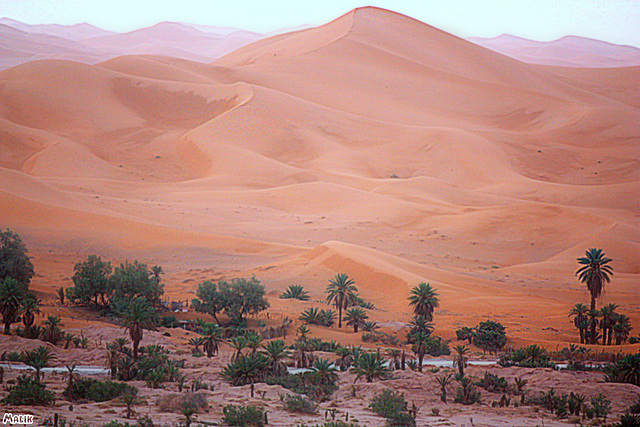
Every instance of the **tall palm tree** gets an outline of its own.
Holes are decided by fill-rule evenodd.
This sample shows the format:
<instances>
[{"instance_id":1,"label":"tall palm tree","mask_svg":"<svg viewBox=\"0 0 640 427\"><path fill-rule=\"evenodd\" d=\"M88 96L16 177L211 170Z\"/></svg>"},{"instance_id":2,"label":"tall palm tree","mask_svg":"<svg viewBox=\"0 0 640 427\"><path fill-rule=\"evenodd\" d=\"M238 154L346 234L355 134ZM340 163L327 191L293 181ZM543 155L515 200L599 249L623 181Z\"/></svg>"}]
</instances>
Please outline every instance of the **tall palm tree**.
<instances>
[{"instance_id":1,"label":"tall palm tree","mask_svg":"<svg viewBox=\"0 0 640 427\"><path fill-rule=\"evenodd\" d=\"M41 302L34 294L30 293L22 300L22 304L20 308L20 312L22 316L22 320L25 328L25 337L30 337L30 332L35 320L35 315L41 312L40 308Z\"/></svg>"},{"instance_id":2,"label":"tall palm tree","mask_svg":"<svg viewBox=\"0 0 640 427\"><path fill-rule=\"evenodd\" d=\"M437 292L427 283L422 282L410 291L411 294L409 298L409 305L414 306L414 313L419 316L424 316L428 322L433 321L433 313L435 308L439 307L439 301Z\"/></svg>"},{"instance_id":3,"label":"tall palm tree","mask_svg":"<svg viewBox=\"0 0 640 427\"><path fill-rule=\"evenodd\" d=\"M203 349L207 354L208 359L214 356L213 355L218 353L220 344L224 339L221 333L221 328L217 324L213 323L207 323L203 329L204 340L203 345Z\"/></svg>"},{"instance_id":4,"label":"tall palm tree","mask_svg":"<svg viewBox=\"0 0 640 427\"><path fill-rule=\"evenodd\" d=\"M349 305L353 304L357 298L357 289L354 280L350 279L346 274L340 273L330 280L326 290L328 303L333 303L338 310L339 321L338 326L340 329L342 325L342 311L347 309Z\"/></svg>"},{"instance_id":5,"label":"tall palm tree","mask_svg":"<svg viewBox=\"0 0 640 427\"><path fill-rule=\"evenodd\" d=\"M138 351L139 345L143 338L143 330L146 328L152 328L155 324L155 311L144 297L136 297L129 303L121 313L120 316L123 322L123 327L129 331L129 335L133 344L133 359L138 360Z\"/></svg>"},{"instance_id":6,"label":"tall palm tree","mask_svg":"<svg viewBox=\"0 0 640 427\"><path fill-rule=\"evenodd\" d=\"M464 376L464 369L467 365L468 359L468 355L470 352L469 348L463 345L457 345L454 349L455 353L453 361L453 366L458 368L460 378Z\"/></svg>"},{"instance_id":7,"label":"tall palm tree","mask_svg":"<svg viewBox=\"0 0 640 427\"><path fill-rule=\"evenodd\" d=\"M597 339L598 341L599 335L596 329L599 324L598 318L601 317L601 312L598 310L590 310L587 314L589 327L589 338L588 340L590 344L597 344Z\"/></svg>"},{"instance_id":8,"label":"tall palm tree","mask_svg":"<svg viewBox=\"0 0 640 427\"><path fill-rule=\"evenodd\" d=\"M348 326L353 326L355 334L359 329L364 323L368 318L368 316L364 309L357 307L353 307L355 308L348 309L345 314L345 319Z\"/></svg>"},{"instance_id":9,"label":"tall palm tree","mask_svg":"<svg viewBox=\"0 0 640 427\"><path fill-rule=\"evenodd\" d=\"M428 351L430 340L430 336L423 332L421 332L414 335L413 338L412 350L416 355L418 359L418 371L422 373L422 365L424 357Z\"/></svg>"},{"instance_id":10,"label":"tall palm tree","mask_svg":"<svg viewBox=\"0 0 640 427\"><path fill-rule=\"evenodd\" d=\"M587 315L589 308L585 304L581 303L577 303L574 307L572 307L569 313L569 316L574 316L574 326L579 329L580 337L580 344L586 344L585 340L586 330L588 326L588 320Z\"/></svg>"},{"instance_id":11,"label":"tall palm tree","mask_svg":"<svg viewBox=\"0 0 640 427\"><path fill-rule=\"evenodd\" d=\"M619 315L615 310L619 307L617 304L611 303L602 307L600 311L602 316L602 318L600 322L600 326L603 332L603 345L611 345L613 336L613 327L617 322Z\"/></svg>"},{"instance_id":12,"label":"tall palm tree","mask_svg":"<svg viewBox=\"0 0 640 427\"><path fill-rule=\"evenodd\" d=\"M575 272L581 282L585 283L591 295L591 301L590 310L596 310L596 300L602 293L605 283L610 283L610 275L613 275L613 268L607 264L613 260L606 257L602 249L596 248L590 248L585 253L586 256L577 259L578 263L582 266ZM592 335L595 335L595 331L592 331Z\"/></svg>"},{"instance_id":13,"label":"tall palm tree","mask_svg":"<svg viewBox=\"0 0 640 427\"><path fill-rule=\"evenodd\" d=\"M393 362L393 369L396 370L400 370L401 368L400 366L401 350L392 348L387 350L387 352L388 356L392 358Z\"/></svg>"},{"instance_id":14,"label":"tall palm tree","mask_svg":"<svg viewBox=\"0 0 640 427\"><path fill-rule=\"evenodd\" d=\"M360 356L352 369L351 369L356 375L354 382L363 377L366 377L367 382L371 382L375 379L383 379L387 377L390 371L385 365L385 361L378 352L366 352Z\"/></svg>"},{"instance_id":15,"label":"tall palm tree","mask_svg":"<svg viewBox=\"0 0 640 427\"><path fill-rule=\"evenodd\" d=\"M284 376L287 372L287 367L283 360L292 356L283 340L274 340L262 345L263 349L262 353L269 359L269 368L273 376Z\"/></svg>"},{"instance_id":16,"label":"tall palm tree","mask_svg":"<svg viewBox=\"0 0 640 427\"><path fill-rule=\"evenodd\" d=\"M16 321L22 302L26 296L25 286L13 278L12 277L8 277L1 281L0 282L0 311L3 317L4 331L4 335L10 335L10 325Z\"/></svg>"}]
</instances>

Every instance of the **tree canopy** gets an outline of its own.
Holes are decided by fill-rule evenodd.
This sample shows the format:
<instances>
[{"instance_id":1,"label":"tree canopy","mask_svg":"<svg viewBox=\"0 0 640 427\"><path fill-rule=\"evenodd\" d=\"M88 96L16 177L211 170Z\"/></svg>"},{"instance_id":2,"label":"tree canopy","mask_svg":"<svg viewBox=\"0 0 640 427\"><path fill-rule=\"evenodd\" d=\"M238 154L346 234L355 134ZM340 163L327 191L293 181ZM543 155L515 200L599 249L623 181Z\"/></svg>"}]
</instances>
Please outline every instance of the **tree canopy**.
<instances>
[{"instance_id":1,"label":"tree canopy","mask_svg":"<svg viewBox=\"0 0 640 427\"><path fill-rule=\"evenodd\" d=\"M26 290L34 274L34 267L28 255L27 247L17 233L8 229L0 232L0 281L8 278L12 278L22 285Z\"/></svg>"},{"instance_id":2,"label":"tree canopy","mask_svg":"<svg viewBox=\"0 0 640 427\"><path fill-rule=\"evenodd\" d=\"M108 297L110 293L109 285L112 272L112 268L110 263L102 260L98 255L89 255L86 261L76 263L72 279L75 286L66 289L67 298L74 303L85 305L108 306Z\"/></svg>"},{"instance_id":3,"label":"tree canopy","mask_svg":"<svg viewBox=\"0 0 640 427\"><path fill-rule=\"evenodd\" d=\"M249 279L243 278L235 278L230 281L221 281L216 284L210 281L206 281L200 284L196 293L197 298L192 301L192 305L196 311L211 314L218 323L217 313L222 312L230 318L233 323L240 324L244 322L247 315L256 314L268 308L269 304L265 297L265 287L254 277Z\"/></svg>"}]
</instances>

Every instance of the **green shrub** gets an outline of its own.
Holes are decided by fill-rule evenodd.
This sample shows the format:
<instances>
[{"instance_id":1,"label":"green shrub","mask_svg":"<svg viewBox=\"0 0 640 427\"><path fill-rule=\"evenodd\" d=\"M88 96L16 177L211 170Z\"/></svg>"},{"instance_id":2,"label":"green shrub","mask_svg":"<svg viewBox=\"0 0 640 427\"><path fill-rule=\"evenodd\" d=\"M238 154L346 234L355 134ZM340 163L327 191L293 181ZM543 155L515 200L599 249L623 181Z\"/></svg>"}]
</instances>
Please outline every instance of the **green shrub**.
<instances>
[{"instance_id":1,"label":"green shrub","mask_svg":"<svg viewBox=\"0 0 640 427\"><path fill-rule=\"evenodd\" d=\"M156 404L158 407L160 412L166 412L183 413L183 408L192 408L195 414L208 407L206 396L202 393L184 393L178 394L172 393L172 394L161 396L157 399Z\"/></svg>"},{"instance_id":2,"label":"green shrub","mask_svg":"<svg viewBox=\"0 0 640 427\"><path fill-rule=\"evenodd\" d=\"M460 403L464 405L470 405L481 402L481 394L475 387L472 383L470 378L466 376L462 377L461 378L458 374L456 379L459 381L460 385L457 390L454 399L454 403Z\"/></svg>"},{"instance_id":3,"label":"green shrub","mask_svg":"<svg viewBox=\"0 0 640 427\"><path fill-rule=\"evenodd\" d=\"M611 409L611 402L604 394L600 393L595 397L591 398L591 404L593 408L596 417L602 418L606 418Z\"/></svg>"},{"instance_id":4,"label":"green shrub","mask_svg":"<svg viewBox=\"0 0 640 427\"><path fill-rule=\"evenodd\" d=\"M337 384L335 380L329 381L324 381L314 372L304 372L280 377L270 377L266 378L266 383L270 385L279 385L298 394L303 394L317 402L321 402L328 399L338 388Z\"/></svg>"},{"instance_id":5,"label":"green shrub","mask_svg":"<svg viewBox=\"0 0 640 427\"><path fill-rule=\"evenodd\" d=\"M427 354L434 356L450 355L451 351L447 342L438 336L433 336L428 339Z\"/></svg>"},{"instance_id":6,"label":"green shrub","mask_svg":"<svg viewBox=\"0 0 640 427\"><path fill-rule=\"evenodd\" d=\"M364 342L380 342L386 345L394 346L398 346L400 343L399 339L396 337L387 333L376 331L372 332L364 332L361 337Z\"/></svg>"},{"instance_id":7,"label":"green shrub","mask_svg":"<svg viewBox=\"0 0 640 427\"><path fill-rule=\"evenodd\" d=\"M52 392L46 389L45 385L36 380L30 375L25 374L20 376L16 380L16 385L9 388L9 394L1 401L4 403L10 405L48 406L55 404L55 394Z\"/></svg>"},{"instance_id":8,"label":"green shrub","mask_svg":"<svg viewBox=\"0 0 640 427\"><path fill-rule=\"evenodd\" d=\"M291 412L307 414L316 414L318 405L306 397L298 394L288 394L281 397L287 411Z\"/></svg>"},{"instance_id":9,"label":"green shrub","mask_svg":"<svg viewBox=\"0 0 640 427\"><path fill-rule=\"evenodd\" d=\"M328 327L332 326L335 322L335 317L336 315L334 311L330 309L319 309L315 307L311 307L304 311L300 316L300 320L307 324L311 324Z\"/></svg>"},{"instance_id":10,"label":"green shrub","mask_svg":"<svg viewBox=\"0 0 640 427\"><path fill-rule=\"evenodd\" d=\"M640 396L638 396L636 400L629 409L629 412L633 414L640 414Z\"/></svg>"},{"instance_id":11,"label":"green shrub","mask_svg":"<svg viewBox=\"0 0 640 427\"><path fill-rule=\"evenodd\" d=\"M624 358L613 363L606 369L605 381L609 382L628 383L640 386L640 353L625 356Z\"/></svg>"},{"instance_id":12,"label":"green shrub","mask_svg":"<svg viewBox=\"0 0 640 427\"><path fill-rule=\"evenodd\" d=\"M89 401L100 402L112 400L127 392L137 394L137 389L129 385L108 380L102 381L92 378L81 378L74 381L70 386L68 385L63 392L64 396L71 401Z\"/></svg>"},{"instance_id":13,"label":"green shrub","mask_svg":"<svg viewBox=\"0 0 640 427\"><path fill-rule=\"evenodd\" d=\"M225 406L223 409L223 421L226 425L244 427L244 426L263 427L264 425L264 410L260 407L251 405L247 406L238 406L230 404Z\"/></svg>"},{"instance_id":14,"label":"green shrub","mask_svg":"<svg viewBox=\"0 0 640 427\"><path fill-rule=\"evenodd\" d=\"M369 406L372 411L378 415L387 419L388 424L394 426L415 426L415 416L408 411L408 405L403 395L405 394L386 389L374 396Z\"/></svg>"},{"instance_id":15,"label":"green shrub","mask_svg":"<svg viewBox=\"0 0 640 427\"><path fill-rule=\"evenodd\" d=\"M487 372L485 372L484 378L474 384L492 393L506 393L508 386L507 380L503 377Z\"/></svg>"},{"instance_id":16,"label":"green shrub","mask_svg":"<svg viewBox=\"0 0 640 427\"><path fill-rule=\"evenodd\" d=\"M620 416L620 419L618 423L613 424L613 427L640 427L640 415L626 413Z\"/></svg>"},{"instance_id":17,"label":"green shrub","mask_svg":"<svg viewBox=\"0 0 640 427\"><path fill-rule=\"evenodd\" d=\"M474 332L472 339L472 343L485 351L495 352L501 349L505 346L507 340L505 327L499 323L491 320L487 320L479 323Z\"/></svg>"},{"instance_id":18,"label":"green shrub","mask_svg":"<svg viewBox=\"0 0 640 427\"><path fill-rule=\"evenodd\" d=\"M467 340L470 344L472 341L473 337L475 333L473 329L469 327L462 327L462 328L455 331L457 339L461 341Z\"/></svg>"},{"instance_id":19,"label":"green shrub","mask_svg":"<svg viewBox=\"0 0 640 427\"><path fill-rule=\"evenodd\" d=\"M282 299L297 299L303 301L308 301L309 297L308 292L304 290L304 287L300 285L290 285L284 293L279 297Z\"/></svg>"},{"instance_id":20,"label":"green shrub","mask_svg":"<svg viewBox=\"0 0 640 427\"><path fill-rule=\"evenodd\" d=\"M534 344L516 350L500 356L498 363L505 367L514 366L535 368L546 367L552 367L555 365L550 361L550 357L547 350Z\"/></svg>"},{"instance_id":21,"label":"green shrub","mask_svg":"<svg viewBox=\"0 0 640 427\"><path fill-rule=\"evenodd\" d=\"M169 316L161 317L160 326L167 328L178 328L180 325L179 320L173 315Z\"/></svg>"}]
</instances>

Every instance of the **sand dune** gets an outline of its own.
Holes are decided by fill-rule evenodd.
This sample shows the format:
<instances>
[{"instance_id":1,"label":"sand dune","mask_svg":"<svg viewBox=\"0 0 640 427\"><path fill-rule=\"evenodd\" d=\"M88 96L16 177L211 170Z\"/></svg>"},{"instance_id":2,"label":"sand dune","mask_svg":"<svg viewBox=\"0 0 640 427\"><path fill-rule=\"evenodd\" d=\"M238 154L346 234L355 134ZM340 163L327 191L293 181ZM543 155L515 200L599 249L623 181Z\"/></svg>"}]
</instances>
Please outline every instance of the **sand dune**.
<instances>
[{"instance_id":1,"label":"sand dune","mask_svg":"<svg viewBox=\"0 0 640 427\"><path fill-rule=\"evenodd\" d=\"M632 46L618 45L588 38L573 36L566 36L556 40L547 42L540 42L504 34L494 38L481 38L473 37L468 39L479 45L527 63L573 67L627 67L640 65L640 49Z\"/></svg>"},{"instance_id":2,"label":"sand dune","mask_svg":"<svg viewBox=\"0 0 640 427\"><path fill-rule=\"evenodd\" d=\"M99 253L116 259L137 256L150 263L162 263L172 272L166 288L173 294L189 297L196 280L206 277L212 266L217 274L255 274L273 291L301 282L319 299L328 279L339 271L354 276L364 295L381 307L380 320L408 319L407 290L421 281L432 282L443 296L438 328L451 337L453 329L491 314L525 339L558 342L576 340L565 311L577 301L587 302L587 290L574 278L575 259L591 246L601 246L614 261L616 276L606 292L606 301L616 302L638 324L640 311L629 298L640 284L640 229L638 222L640 183L640 113L638 96L640 68L568 68L526 64L451 35L413 19L381 9L359 8L325 25L259 40L208 64L163 56L123 56L94 65L52 60L31 62L0 72L0 171L3 226L21 231L33 253L47 266L47 250L63 252L70 267L82 254ZM199 37L207 31L181 24L163 24L153 29L171 45L176 34ZM94 46L116 39L123 45L146 40L144 33L92 38ZM37 282L49 281L46 270Z\"/></svg>"}]
</instances>

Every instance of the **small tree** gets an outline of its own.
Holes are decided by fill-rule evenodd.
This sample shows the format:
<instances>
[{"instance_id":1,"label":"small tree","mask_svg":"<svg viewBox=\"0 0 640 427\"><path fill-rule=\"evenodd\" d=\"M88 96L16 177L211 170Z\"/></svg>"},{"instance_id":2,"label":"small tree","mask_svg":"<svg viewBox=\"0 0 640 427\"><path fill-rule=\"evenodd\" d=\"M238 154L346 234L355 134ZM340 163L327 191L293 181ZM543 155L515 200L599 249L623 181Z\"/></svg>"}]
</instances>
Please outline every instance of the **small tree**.
<instances>
[{"instance_id":1,"label":"small tree","mask_svg":"<svg viewBox=\"0 0 640 427\"><path fill-rule=\"evenodd\" d=\"M414 312L416 316L424 316L428 322L433 321L433 312L439 305L438 293L428 283L421 282L420 284L412 289L409 299L410 303L409 305L413 306Z\"/></svg>"},{"instance_id":2,"label":"small tree","mask_svg":"<svg viewBox=\"0 0 640 427\"><path fill-rule=\"evenodd\" d=\"M20 311L25 329L24 337L30 337L31 328L35 321L35 315L41 312L40 308L41 302L34 294L28 293L24 299L22 300L22 304L20 308Z\"/></svg>"},{"instance_id":3,"label":"small tree","mask_svg":"<svg viewBox=\"0 0 640 427\"><path fill-rule=\"evenodd\" d=\"M109 289L112 294L111 303L120 306L127 303L135 298L142 297L152 306L159 306L161 301L160 299L164 292L163 285L160 281L147 266L146 264L135 261L131 263L127 261L114 270L109 282Z\"/></svg>"},{"instance_id":4,"label":"small tree","mask_svg":"<svg viewBox=\"0 0 640 427\"><path fill-rule=\"evenodd\" d=\"M450 374L445 374L437 376L436 375L436 379L439 385L441 390L441 394L440 397L443 403L447 404L447 386L451 383L452 379L452 375Z\"/></svg>"},{"instance_id":5,"label":"small tree","mask_svg":"<svg viewBox=\"0 0 640 427\"><path fill-rule=\"evenodd\" d=\"M267 309L269 304L265 297L266 292L264 286L254 277L249 279L243 278L235 278L228 282L222 281L218 283L218 291L221 302L221 306L227 316L231 318L233 323L240 324L245 323L245 316L256 314Z\"/></svg>"},{"instance_id":6,"label":"small tree","mask_svg":"<svg viewBox=\"0 0 640 427\"><path fill-rule=\"evenodd\" d=\"M33 350L29 351L23 351L20 357L21 361L27 365L32 367L35 371L35 379L38 383L41 380L40 373L42 369L48 366L50 361L54 358L54 356L49 347L41 346Z\"/></svg>"},{"instance_id":7,"label":"small tree","mask_svg":"<svg viewBox=\"0 0 640 427\"><path fill-rule=\"evenodd\" d=\"M356 378L354 382L363 377L366 377L367 382L371 382L375 379L384 379L389 375L390 371L385 365L385 361L378 352L368 352L362 354L357 360L352 370L356 374Z\"/></svg>"},{"instance_id":8,"label":"small tree","mask_svg":"<svg viewBox=\"0 0 640 427\"><path fill-rule=\"evenodd\" d=\"M102 260L98 255L89 255L86 261L76 263L74 267L74 274L72 278L74 286L66 289L67 297L72 303L84 305L93 305L99 307L106 307L108 304L108 298L110 294L109 283L112 272L112 267L110 263Z\"/></svg>"},{"instance_id":9,"label":"small tree","mask_svg":"<svg viewBox=\"0 0 640 427\"><path fill-rule=\"evenodd\" d=\"M139 344L143 338L143 329L153 327L156 323L157 315L155 311L150 305L145 298L137 297L127 304L117 308L117 313L121 318L123 323L123 327L129 331L129 335L133 343L133 358L137 361Z\"/></svg>"},{"instance_id":10,"label":"small tree","mask_svg":"<svg viewBox=\"0 0 640 427\"><path fill-rule=\"evenodd\" d=\"M221 324L217 317L217 313L222 310L222 301L217 289L217 285L210 281L206 281L199 284L196 293L197 298L192 300L192 306L195 311L211 315L218 324Z\"/></svg>"},{"instance_id":11,"label":"small tree","mask_svg":"<svg viewBox=\"0 0 640 427\"><path fill-rule=\"evenodd\" d=\"M328 303L333 303L338 310L338 327L341 328L342 324L342 312L348 308L349 306L354 304L357 299L357 289L354 280L349 278L346 274L340 273L330 280L326 290Z\"/></svg>"},{"instance_id":12,"label":"small tree","mask_svg":"<svg viewBox=\"0 0 640 427\"><path fill-rule=\"evenodd\" d=\"M469 348L463 345L459 345L453 348L455 353L453 361L453 366L457 368L459 372L459 376L462 377L464 376L464 370L467 365L469 350Z\"/></svg>"},{"instance_id":13,"label":"small tree","mask_svg":"<svg viewBox=\"0 0 640 427\"><path fill-rule=\"evenodd\" d=\"M34 268L28 253L26 246L18 234L8 229L5 231L0 231L0 282L8 278L13 279L22 285L24 291L26 291L31 280L34 275Z\"/></svg>"},{"instance_id":14,"label":"small tree","mask_svg":"<svg viewBox=\"0 0 640 427\"><path fill-rule=\"evenodd\" d=\"M495 352L501 349L505 346L507 339L505 329L505 327L499 323L491 320L480 322L475 331L473 338L473 343L485 351Z\"/></svg>"}]
</instances>

